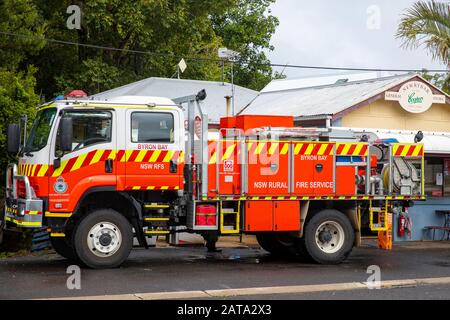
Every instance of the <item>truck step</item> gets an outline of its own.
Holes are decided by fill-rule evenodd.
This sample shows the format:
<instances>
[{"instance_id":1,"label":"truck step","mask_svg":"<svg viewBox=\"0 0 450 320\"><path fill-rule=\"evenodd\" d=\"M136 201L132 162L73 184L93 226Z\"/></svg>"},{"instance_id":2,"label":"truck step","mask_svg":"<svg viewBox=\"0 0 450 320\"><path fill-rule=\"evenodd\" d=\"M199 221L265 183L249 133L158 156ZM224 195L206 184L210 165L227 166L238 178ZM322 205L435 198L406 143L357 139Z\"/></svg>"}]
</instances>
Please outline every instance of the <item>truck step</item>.
<instances>
[{"instance_id":1,"label":"truck step","mask_svg":"<svg viewBox=\"0 0 450 320\"><path fill-rule=\"evenodd\" d=\"M144 208L147 209L166 209L170 207L170 205L169 204L159 203L146 203L148 204L144 204Z\"/></svg>"},{"instance_id":2,"label":"truck step","mask_svg":"<svg viewBox=\"0 0 450 320\"><path fill-rule=\"evenodd\" d=\"M171 232L168 230L145 230L144 233L148 235L161 235L168 234Z\"/></svg>"},{"instance_id":3,"label":"truck step","mask_svg":"<svg viewBox=\"0 0 450 320\"><path fill-rule=\"evenodd\" d=\"M144 221L169 221L170 218L168 217L144 217Z\"/></svg>"}]
</instances>

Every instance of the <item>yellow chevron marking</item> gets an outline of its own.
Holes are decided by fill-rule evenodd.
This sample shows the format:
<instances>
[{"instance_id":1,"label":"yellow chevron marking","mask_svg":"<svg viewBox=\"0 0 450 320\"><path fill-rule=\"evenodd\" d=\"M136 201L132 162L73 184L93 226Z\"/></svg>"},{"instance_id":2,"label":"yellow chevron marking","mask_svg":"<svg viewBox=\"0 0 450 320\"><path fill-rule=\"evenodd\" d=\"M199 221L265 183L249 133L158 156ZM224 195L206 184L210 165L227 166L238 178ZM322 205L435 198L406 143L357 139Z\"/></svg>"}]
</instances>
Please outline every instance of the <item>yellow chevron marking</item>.
<instances>
[{"instance_id":1,"label":"yellow chevron marking","mask_svg":"<svg viewBox=\"0 0 450 320\"><path fill-rule=\"evenodd\" d=\"M62 172L65 168L68 162L68 160L65 160L61 162L61 166L53 172L52 177L60 176Z\"/></svg>"},{"instance_id":2,"label":"yellow chevron marking","mask_svg":"<svg viewBox=\"0 0 450 320\"><path fill-rule=\"evenodd\" d=\"M324 155L325 152L328 147L328 144L324 143L325 144L322 144L318 152L318 155Z\"/></svg>"},{"instance_id":3,"label":"yellow chevron marking","mask_svg":"<svg viewBox=\"0 0 450 320\"><path fill-rule=\"evenodd\" d=\"M416 146L414 152L413 151L412 156L418 156L422 150L422 146Z\"/></svg>"},{"instance_id":4,"label":"yellow chevron marking","mask_svg":"<svg viewBox=\"0 0 450 320\"><path fill-rule=\"evenodd\" d=\"M124 162L128 161L129 157L130 159L131 153L134 151L132 150L125 150L125 152L120 160L120 162Z\"/></svg>"},{"instance_id":5,"label":"yellow chevron marking","mask_svg":"<svg viewBox=\"0 0 450 320\"><path fill-rule=\"evenodd\" d=\"M47 164L43 164L40 169L38 173L37 172L37 176L41 177L45 175L48 169L48 165Z\"/></svg>"},{"instance_id":6,"label":"yellow chevron marking","mask_svg":"<svg viewBox=\"0 0 450 320\"><path fill-rule=\"evenodd\" d=\"M163 162L169 162L172 158L175 152L174 150L170 150L168 151L167 152L167 153L163 160Z\"/></svg>"},{"instance_id":7,"label":"yellow chevron marking","mask_svg":"<svg viewBox=\"0 0 450 320\"><path fill-rule=\"evenodd\" d=\"M314 148L314 144L312 143L310 144L309 144L305 152L305 155L311 155Z\"/></svg>"},{"instance_id":8,"label":"yellow chevron marking","mask_svg":"<svg viewBox=\"0 0 450 320\"><path fill-rule=\"evenodd\" d=\"M284 200L285 197L281 196L279 196L278 195L277 200Z\"/></svg>"},{"instance_id":9,"label":"yellow chevron marking","mask_svg":"<svg viewBox=\"0 0 450 320\"><path fill-rule=\"evenodd\" d=\"M270 147L268 151L269 156L270 155L273 155L275 152L278 146L278 143L274 143L272 142Z\"/></svg>"},{"instance_id":10,"label":"yellow chevron marking","mask_svg":"<svg viewBox=\"0 0 450 320\"><path fill-rule=\"evenodd\" d=\"M167 190L170 188L167 186L161 186L161 188L159 189L163 190Z\"/></svg>"},{"instance_id":11,"label":"yellow chevron marking","mask_svg":"<svg viewBox=\"0 0 450 320\"><path fill-rule=\"evenodd\" d=\"M104 150L97 150L94 156L91 160L89 164L90 165L94 164L98 162L99 162L100 159L104 152Z\"/></svg>"},{"instance_id":12,"label":"yellow chevron marking","mask_svg":"<svg viewBox=\"0 0 450 320\"><path fill-rule=\"evenodd\" d=\"M138 154L134 161L137 162L142 162L142 161L144 157L147 153L147 150L141 150Z\"/></svg>"},{"instance_id":13,"label":"yellow chevron marking","mask_svg":"<svg viewBox=\"0 0 450 320\"><path fill-rule=\"evenodd\" d=\"M357 144L355 149L353 153L353 155L359 155L360 152L364 145L362 144Z\"/></svg>"},{"instance_id":14,"label":"yellow chevron marking","mask_svg":"<svg viewBox=\"0 0 450 320\"><path fill-rule=\"evenodd\" d=\"M284 143L284 144L281 150L280 154L283 155L287 154L287 153L289 149L289 145L288 143Z\"/></svg>"},{"instance_id":15,"label":"yellow chevron marking","mask_svg":"<svg viewBox=\"0 0 450 320\"><path fill-rule=\"evenodd\" d=\"M401 153L401 156L406 156L409 151L409 149L413 146L405 146Z\"/></svg>"},{"instance_id":16,"label":"yellow chevron marking","mask_svg":"<svg viewBox=\"0 0 450 320\"><path fill-rule=\"evenodd\" d=\"M295 200L298 198L296 196L292 196L291 195L290 200Z\"/></svg>"},{"instance_id":17,"label":"yellow chevron marking","mask_svg":"<svg viewBox=\"0 0 450 320\"><path fill-rule=\"evenodd\" d=\"M253 145L253 142L248 142L247 145L247 150L250 150L252 145Z\"/></svg>"},{"instance_id":18,"label":"yellow chevron marking","mask_svg":"<svg viewBox=\"0 0 450 320\"><path fill-rule=\"evenodd\" d=\"M273 197L267 196L263 198L266 200L271 200L272 198Z\"/></svg>"},{"instance_id":19,"label":"yellow chevron marking","mask_svg":"<svg viewBox=\"0 0 450 320\"><path fill-rule=\"evenodd\" d=\"M257 154L260 154L265 144L265 142L259 142L257 145L256 149L255 147L255 152L253 153Z\"/></svg>"},{"instance_id":20,"label":"yellow chevron marking","mask_svg":"<svg viewBox=\"0 0 450 320\"><path fill-rule=\"evenodd\" d=\"M180 164L184 163L184 152L181 151L178 158L178 163Z\"/></svg>"},{"instance_id":21,"label":"yellow chevron marking","mask_svg":"<svg viewBox=\"0 0 450 320\"><path fill-rule=\"evenodd\" d=\"M297 143L294 149L294 154L297 155L298 155L303 145L304 144L299 143L298 145Z\"/></svg>"},{"instance_id":22,"label":"yellow chevron marking","mask_svg":"<svg viewBox=\"0 0 450 320\"><path fill-rule=\"evenodd\" d=\"M86 153L84 154L83 154L79 156L74 164L71 169L70 172L77 170L80 168L83 162L87 156L87 153Z\"/></svg>"},{"instance_id":23,"label":"yellow chevron marking","mask_svg":"<svg viewBox=\"0 0 450 320\"><path fill-rule=\"evenodd\" d=\"M226 152L223 154L222 159L223 160L229 159L233 152L236 147L236 144L235 144L228 146Z\"/></svg>"},{"instance_id":24,"label":"yellow chevron marking","mask_svg":"<svg viewBox=\"0 0 450 320\"><path fill-rule=\"evenodd\" d=\"M209 164L214 164L216 163L216 159L217 157L216 152L214 152L210 159Z\"/></svg>"},{"instance_id":25,"label":"yellow chevron marking","mask_svg":"<svg viewBox=\"0 0 450 320\"><path fill-rule=\"evenodd\" d=\"M37 215L39 211L35 210L31 211L32 210L29 211L25 214L33 215Z\"/></svg>"},{"instance_id":26,"label":"yellow chevron marking","mask_svg":"<svg viewBox=\"0 0 450 320\"><path fill-rule=\"evenodd\" d=\"M302 200L309 200L309 197L305 196L304 197L303 195Z\"/></svg>"},{"instance_id":27,"label":"yellow chevron marking","mask_svg":"<svg viewBox=\"0 0 450 320\"><path fill-rule=\"evenodd\" d=\"M155 150L152 155L150 159L149 158L149 162L156 162L156 161L158 158L161 152L161 150Z\"/></svg>"},{"instance_id":28,"label":"yellow chevron marking","mask_svg":"<svg viewBox=\"0 0 450 320\"><path fill-rule=\"evenodd\" d=\"M35 176L35 173L37 172L35 172L37 168L37 165L34 165L33 168L31 175L34 176Z\"/></svg>"},{"instance_id":29,"label":"yellow chevron marking","mask_svg":"<svg viewBox=\"0 0 450 320\"><path fill-rule=\"evenodd\" d=\"M353 144L345 144L343 149L342 150L341 155L348 155L349 150L352 145Z\"/></svg>"},{"instance_id":30,"label":"yellow chevron marking","mask_svg":"<svg viewBox=\"0 0 450 320\"><path fill-rule=\"evenodd\" d=\"M108 155L108 159L114 160L115 159L117 154L117 150L111 150L110 154Z\"/></svg>"},{"instance_id":31,"label":"yellow chevron marking","mask_svg":"<svg viewBox=\"0 0 450 320\"><path fill-rule=\"evenodd\" d=\"M139 186L134 186L133 185L132 190L140 190L141 187Z\"/></svg>"},{"instance_id":32,"label":"yellow chevron marking","mask_svg":"<svg viewBox=\"0 0 450 320\"><path fill-rule=\"evenodd\" d=\"M252 200L259 200L259 197L255 196L254 197L253 195Z\"/></svg>"},{"instance_id":33,"label":"yellow chevron marking","mask_svg":"<svg viewBox=\"0 0 450 320\"><path fill-rule=\"evenodd\" d=\"M175 186L174 189L175 190L179 190L179 186Z\"/></svg>"},{"instance_id":34,"label":"yellow chevron marking","mask_svg":"<svg viewBox=\"0 0 450 320\"><path fill-rule=\"evenodd\" d=\"M155 189L155 186L147 186L146 190L147 188L147 190L151 190Z\"/></svg>"}]
</instances>

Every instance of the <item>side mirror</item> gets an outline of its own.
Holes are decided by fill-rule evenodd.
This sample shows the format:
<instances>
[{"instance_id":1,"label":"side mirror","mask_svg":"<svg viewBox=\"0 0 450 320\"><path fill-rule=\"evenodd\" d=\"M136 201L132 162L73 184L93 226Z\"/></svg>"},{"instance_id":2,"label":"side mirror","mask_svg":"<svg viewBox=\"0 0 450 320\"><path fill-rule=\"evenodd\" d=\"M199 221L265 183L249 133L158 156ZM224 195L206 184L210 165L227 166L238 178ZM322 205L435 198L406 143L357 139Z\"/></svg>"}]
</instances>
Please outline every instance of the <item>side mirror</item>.
<instances>
[{"instance_id":1,"label":"side mirror","mask_svg":"<svg viewBox=\"0 0 450 320\"><path fill-rule=\"evenodd\" d=\"M72 118L68 117L62 117L60 123L60 145L61 151L65 152L72 151L73 129L72 122Z\"/></svg>"},{"instance_id":2,"label":"side mirror","mask_svg":"<svg viewBox=\"0 0 450 320\"><path fill-rule=\"evenodd\" d=\"M20 130L20 126L17 124L8 124L7 131L7 151L10 153L16 153L19 151L20 147L20 137L21 139Z\"/></svg>"}]
</instances>

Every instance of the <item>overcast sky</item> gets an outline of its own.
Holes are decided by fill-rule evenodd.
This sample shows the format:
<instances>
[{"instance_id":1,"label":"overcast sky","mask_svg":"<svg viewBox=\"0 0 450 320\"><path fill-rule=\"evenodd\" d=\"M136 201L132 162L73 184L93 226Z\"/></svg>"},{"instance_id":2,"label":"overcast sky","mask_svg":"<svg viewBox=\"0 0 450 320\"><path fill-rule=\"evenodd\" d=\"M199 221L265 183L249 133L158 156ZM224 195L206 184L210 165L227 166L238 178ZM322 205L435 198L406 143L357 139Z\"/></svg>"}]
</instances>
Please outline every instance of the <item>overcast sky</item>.
<instances>
[{"instance_id":1,"label":"overcast sky","mask_svg":"<svg viewBox=\"0 0 450 320\"><path fill-rule=\"evenodd\" d=\"M271 8L273 14L279 18L280 24L272 39L275 50L268 55L272 63L311 65L320 65L344 67L393 68L412 68L445 69L444 65L432 60L430 56L425 49L407 50L400 48L401 41L395 38L395 34L402 12L413 4L415 0L316 0L312 1L304 0L278 0ZM288 69L283 72L290 78L319 74L317 71L294 69ZM336 73L331 70L320 73Z\"/></svg>"}]
</instances>

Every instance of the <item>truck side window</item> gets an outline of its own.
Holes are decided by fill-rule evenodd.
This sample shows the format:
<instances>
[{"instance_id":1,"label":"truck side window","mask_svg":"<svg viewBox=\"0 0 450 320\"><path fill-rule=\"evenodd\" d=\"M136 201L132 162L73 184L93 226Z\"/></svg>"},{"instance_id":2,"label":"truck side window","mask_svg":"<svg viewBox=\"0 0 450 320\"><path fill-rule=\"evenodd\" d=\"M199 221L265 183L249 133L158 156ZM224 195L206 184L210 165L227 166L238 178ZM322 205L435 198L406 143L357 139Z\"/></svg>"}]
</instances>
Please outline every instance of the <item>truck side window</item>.
<instances>
[{"instance_id":1,"label":"truck side window","mask_svg":"<svg viewBox=\"0 0 450 320\"><path fill-rule=\"evenodd\" d=\"M99 143L111 142L112 126L112 116L110 111L74 111L65 112L65 116L73 118L73 129L72 152ZM59 134L60 130L58 129L56 144L56 149L55 156L61 156L62 154L59 148Z\"/></svg>"},{"instance_id":2,"label":"truck side window","mask_svg":"<svg viewBox=\"0 0 450 320\"><path fill-rule=\"evenodd\" d=\"M133 112L131 116L131 142L166 143L174 143L174 138L173 132L174 126L174 122L173 115L169 113L143 112Z\"/></svg>"}]
</instances>

